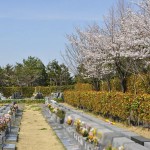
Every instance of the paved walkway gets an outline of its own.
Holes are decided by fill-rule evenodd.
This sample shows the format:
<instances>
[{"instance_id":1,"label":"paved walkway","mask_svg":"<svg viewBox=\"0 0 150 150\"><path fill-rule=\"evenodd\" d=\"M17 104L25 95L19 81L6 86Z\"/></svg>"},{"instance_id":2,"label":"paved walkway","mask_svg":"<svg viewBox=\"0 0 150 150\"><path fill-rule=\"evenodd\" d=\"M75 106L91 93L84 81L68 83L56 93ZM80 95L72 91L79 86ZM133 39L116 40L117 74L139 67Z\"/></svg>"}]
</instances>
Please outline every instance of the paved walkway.
<instances>
[{"instance_id":1,"label":"paved walkway","mask_svg":"<svg viewBox=\"0 0 150 150\"><path fill-rule=\"evenodd\" d=\"M19 140L17 144L17 150L64 150L64 148L63 146L51 128L45 120L41 113L40 108L40 107L33 105L26 105L24 110L23 117L21 123L19 135Z\"/></svg>"}]
</instances>

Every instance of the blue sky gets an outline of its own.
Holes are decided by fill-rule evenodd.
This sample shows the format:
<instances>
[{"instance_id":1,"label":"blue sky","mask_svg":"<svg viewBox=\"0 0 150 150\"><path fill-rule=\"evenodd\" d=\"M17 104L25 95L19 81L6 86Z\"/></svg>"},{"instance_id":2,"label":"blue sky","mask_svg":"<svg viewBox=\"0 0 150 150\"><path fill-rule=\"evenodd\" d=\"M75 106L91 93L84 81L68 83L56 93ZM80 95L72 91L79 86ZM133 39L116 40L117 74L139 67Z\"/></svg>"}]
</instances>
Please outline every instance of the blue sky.
<instances>
[{"instance_id":1,"label":"blue sky","mask_svg":"<svg viewBox=\"0 0 150 150\"><path fill-rule=\"evenodd\" d=\"M63 52L65 48L65 43L67 43L66 34L70 34L74 32L74 28L78 26L83 27L89 24L96 22L100 24L102 23L103 17L108 11L111 6L116 3L116 0L0 0L0 66L4 66L9 63L10 64L15 65L16 62L22 62L23 59L27 59L28 56L34 56L40 58L46 66L50 60L51 61L55 59L62 63L63 61L60 52L64 53Z\"/></svg>"}]
</instances>

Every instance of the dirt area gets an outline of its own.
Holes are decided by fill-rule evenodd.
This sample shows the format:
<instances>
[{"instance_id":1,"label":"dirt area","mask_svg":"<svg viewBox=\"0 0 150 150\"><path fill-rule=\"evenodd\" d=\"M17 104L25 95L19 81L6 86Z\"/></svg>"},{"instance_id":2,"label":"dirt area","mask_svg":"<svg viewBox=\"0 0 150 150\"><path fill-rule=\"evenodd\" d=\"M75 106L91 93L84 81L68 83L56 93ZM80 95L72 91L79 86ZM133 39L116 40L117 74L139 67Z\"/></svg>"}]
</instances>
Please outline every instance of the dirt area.
<instances>
[{"instance_id":1,"label":"dirt area","mask_svg":"<svg viewBox=\"0 0 150 150\"><path fill-rule=\"evenodd\" d=\"M39 105L25 105L25 107L22 120L21 123L19 135L19 139L17 145L17 150L65 150L65 148L64 147L55 134L42 115L41 113L41 109Z\"/></svg>"},{"instance_id":2,"label":"dirt area","mask_svg":"<svg viewBox=\"0 0 150 150\"><path fill-rule=\"evenodd\" d=\"M128 130L136 133L142 136L150 139L150 130L149 130L145 128L140 127L130 126L125 125L122 123L115 122L115 126L117 126L121 128L124 128ZM95 115L89 112L85 112L85 113L98 118L99 119L103 120L104 122L106 119L100 116ZM80 110L65 103L62 104L65 105L71 108L76 109L79 111L83 112L85 111Z\"/></svg>"}]
</instances>

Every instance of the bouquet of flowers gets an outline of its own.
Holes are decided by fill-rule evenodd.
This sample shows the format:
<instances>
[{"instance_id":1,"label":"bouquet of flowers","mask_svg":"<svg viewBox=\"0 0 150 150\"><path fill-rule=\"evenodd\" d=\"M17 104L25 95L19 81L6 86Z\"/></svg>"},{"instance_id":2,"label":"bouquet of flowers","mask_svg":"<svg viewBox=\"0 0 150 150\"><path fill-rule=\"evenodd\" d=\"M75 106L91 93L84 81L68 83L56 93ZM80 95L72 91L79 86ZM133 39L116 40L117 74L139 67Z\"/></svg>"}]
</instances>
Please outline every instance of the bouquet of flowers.
<instances>
[{"instance_id":1,"label":"bouquet of flowers","mask_svg":"<svg viewBox=\"0 0 150 150\"><path fill-rule=\"evenodd\" d=\"M0 131L4 131L6 129L7 125L6 121L4 117L0 117Z\"/></svg>"},{"instance_id":2,"label":"bouquet of flowers","mask_svg":"<svg viewBox=\"0 0 150 150\"><path fill-rule=\"evenodd\" d=\"M10 116L13 115L13 112L10 110L9 109L8 113Z\"/></svg>"},{"instance_id":3,"label":"bouquet of flowers","mask_svg":"<svg viewBox=\"0 0 150 150\"><path fill-rule=\"evenodd\" d=\"M81 133L83 137L87 137L89 135L88 131L89 130L84 127L81 128Z\"/></svg>"},{"instance_id":4,"label":"bouquet of flowers","mask_svg":"<svg viewBox=\"0 0 150 150\"><path fill-rule=\"evenodd\" d=\"M73 121L72 117L70 116L68 116L66 122L68 125L72 125Z\"/></svg>"},{"instance_id":5,"label":"bouquet of flowers","mask_svg":"<svg viewBox=\"0 0 150 150\"><path fill-rule=\"evenodd\" d=\"M13 106L16 111L18 108L18 104L15 103Z\"/></svg>"},{"instance_id":6,"label":"bouquet of flowers","mask_svg":"<svg viewBox=\"0 0 150 150\"><path fill-rule=\"evenodd\" d=\"M98 138L96 136L96 129L95 128L91 128L87 137L86 141L87 141L95 145L96 147L98 144Z\"/></svg>"},{"instance_id":7,"label":"bouquet of flowers","mask_svg":"<svg viewBox=\"0 0 150 150\"><path fill-rule=\"evenodd\" d=\"M12 112L17 112L18 108L18 104L15 102L13 102L13 104L10 109L11 109Z\"/></svg>"},{"instance_id":8,"label":"bouquet of flowers","mask_svg":"<svg viewBox=\"0 0 150 150\"><path fill-rule=\"evenodd\" d=\"M56 106L53 110L53 113L57 113L58 109Z\"/></svg>"},{"instance_id":9,"label":"bouquet of flowers","mask_svg":"<svg viewBox=\"0 0 150 150\"><path fill-rule=\"evenodd\" d=\"M15 108L12 106L11 105L10 109L12 113L15 112Z\"/></svg>"},{"instance_id":10,"label":"bouquet of flowers","mask_svg":"<svg viewBox=\"0 0 150 150\"><path fill-rule=\"evenodd\" d=\"M51 104L47 104L47 106L49 109L53 106Z\"/></svg>"},{"instance_id":11,"label":"bouquet of flowers","mask_svg":"<svg viewBox=\"0 0 150 150\"><path fill-rule=\"evenodd\" d=\"M4 117L7 124L11 119L11 116L8 112L8 114L5 114Z\"/></svg>"},{"instance_id":12,"label":"bouquet of flowers","mask_svg":"<svg viewBox=\"0 0 150 150\"><path fill-rule=\"evenodd\" d=\"M79 134L80 132L81 124L81 120L80 119L76 119L74 123L74 124L76 128L76 130Z\"/></svg>"},{"instance_id":13,"label":"bouquet of flowers","mask_svg":"<svg viewBox=\"0 0 150 150\"><path fill-rule=\"evenodd\" d=\"M48 109L49 107L50 112L54 113L54 109L56 109L50 104L48 104Z\"/></svg>"}]
</instances>

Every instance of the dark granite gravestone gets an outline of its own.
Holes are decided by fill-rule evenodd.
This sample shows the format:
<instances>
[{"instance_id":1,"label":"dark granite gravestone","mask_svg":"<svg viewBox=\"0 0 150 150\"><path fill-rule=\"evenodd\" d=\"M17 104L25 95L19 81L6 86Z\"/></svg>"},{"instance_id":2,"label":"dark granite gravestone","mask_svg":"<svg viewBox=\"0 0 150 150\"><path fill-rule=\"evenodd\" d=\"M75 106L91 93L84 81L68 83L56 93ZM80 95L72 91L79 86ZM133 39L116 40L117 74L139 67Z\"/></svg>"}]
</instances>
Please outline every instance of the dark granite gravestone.
<instances>
[{"instance_id":1,"label":"dark granite gravestone","mask_svg":"<svg viewBox=\"0 0 150 150\"><path fill-rule=\"evenodd\" d=\"M43 99L43 94L39 92L35 94L34 99Z\"/></svg>"},{"instance_id":2,"label":"dark granite gravestone","mask_svg":"<svg viewBox=\"0 0 150 150\"><path fill-rule=\"evenodd\" d=\"M140 136L132 136L131 139L132 140L135 142L144 146L144 142L150 142L150 139Z\"/></svg>"},{"instance_id":3,"label":"dark granite gravestone","mask_svg":"<svg viewBox=\"0 0 150 150\"><path fill-rule=\"evenodd\" d=\"M22 97L21 92L16 92L12 94L11 99L21 99Z\"/></svg>"}]
</instances>

